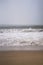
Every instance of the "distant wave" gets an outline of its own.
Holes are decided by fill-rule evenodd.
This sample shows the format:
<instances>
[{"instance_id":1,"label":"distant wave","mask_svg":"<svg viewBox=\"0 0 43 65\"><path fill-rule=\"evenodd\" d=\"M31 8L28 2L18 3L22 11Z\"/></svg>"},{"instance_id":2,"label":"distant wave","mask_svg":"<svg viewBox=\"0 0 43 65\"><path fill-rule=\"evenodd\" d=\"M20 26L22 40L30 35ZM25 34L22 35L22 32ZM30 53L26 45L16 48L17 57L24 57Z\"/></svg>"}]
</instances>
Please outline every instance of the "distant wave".
<instances>
[{"instance_id":1,"label":"distant wave","mask_svg":"<svg viewBox=\"0 0 43 65\"><path fill-rule=\"evenodd\" d=\"M43 30L43 29L23 29L22 32L42 32Z\"/></svg>"},{"instance_id":2,"label":"distant wave","mask_svg":"<svg viewBox=\"0 0 43 65\"><path fill-rule=\"evenodd\" d=\"M11 32L9 33L14 32L43 32L43 29L35 29L30 28L26 29L0 29L0 33L8 33Z\"/></svg>"}]
</instances>

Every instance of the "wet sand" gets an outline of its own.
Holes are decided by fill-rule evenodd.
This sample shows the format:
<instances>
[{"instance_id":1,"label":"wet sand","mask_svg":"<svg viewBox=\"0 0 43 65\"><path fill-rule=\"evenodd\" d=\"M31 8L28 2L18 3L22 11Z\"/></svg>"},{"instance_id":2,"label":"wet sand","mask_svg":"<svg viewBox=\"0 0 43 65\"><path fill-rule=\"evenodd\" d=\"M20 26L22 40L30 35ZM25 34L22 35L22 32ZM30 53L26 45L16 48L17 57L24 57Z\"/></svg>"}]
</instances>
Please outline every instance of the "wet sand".
<instances>
[{"instance_id":1,"label":"wet sand","mask_svg":"<svg viewBox=\"0 0 43 65\"><path fill-rule=\"evenodd\" d=\"M43 65L43 51L0 51L0 65Z\"/></svg>"},{"instance_id":2,"label":"wet sand","mask_svg":"<svg viewBox=\"0 0 43 65\"><path fill-rule=\"evenodd\" d=\"M26 50L31 51L33 51L31 50L38 51L36 50L41 51L43 50L43 45L38 45L40 46L36 45L23 45L19 44L21 45L9 46L0 46L0 51L12 51L10 50L15 51L15 50L18 51L16 50L21 51L21 50L28 51Z\"/></svg>"}]
</instances>

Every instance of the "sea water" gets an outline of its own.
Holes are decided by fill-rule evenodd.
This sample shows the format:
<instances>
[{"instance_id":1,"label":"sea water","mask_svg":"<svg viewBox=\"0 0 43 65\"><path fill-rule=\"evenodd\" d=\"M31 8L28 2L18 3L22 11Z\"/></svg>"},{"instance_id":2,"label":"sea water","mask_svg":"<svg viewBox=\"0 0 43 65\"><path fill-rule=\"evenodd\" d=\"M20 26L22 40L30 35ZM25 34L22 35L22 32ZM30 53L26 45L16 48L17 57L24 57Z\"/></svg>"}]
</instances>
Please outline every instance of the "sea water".
<instances>
[{"instance_id":1,"label":"sea water","mask_svg":"<svg viewBox=\"0 0 43 65\"><path fill-rule=\"evenodd\" d=\"M23 46L36 45L40 46L43 45L43 29L39 28L40 29L30 28L21 28L23 29L19 28L21 29L17 28L19 29L15 28L12 29L10 28L11 29L7 28L9 29L5 28L4 29L0 29L0 47L3 46L1 47L6 46Z\"/></svg>"}]
</instances>

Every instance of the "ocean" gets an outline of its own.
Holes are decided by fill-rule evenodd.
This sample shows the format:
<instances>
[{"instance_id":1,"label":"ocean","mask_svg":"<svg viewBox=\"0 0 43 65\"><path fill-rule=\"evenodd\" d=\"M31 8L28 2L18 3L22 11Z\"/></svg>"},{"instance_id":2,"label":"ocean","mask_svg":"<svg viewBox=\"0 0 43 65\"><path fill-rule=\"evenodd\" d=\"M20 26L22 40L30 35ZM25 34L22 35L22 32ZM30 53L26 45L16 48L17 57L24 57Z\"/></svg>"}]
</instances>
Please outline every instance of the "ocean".
<instances>
[{"instance_id":1,"label":"ocean","mask_svg":"<svg viewBox=\"0 0 43 65\"><path fill-rule=\"evenodd\" d=\"M22 49L26 50L27 48L27 51L29 47L29 50L33 48L36 49L43 49L43 27L38 26L34 27L31 26L27 27L22 27L24 26L19 27L21 26L17 27L18 26L14 27L15 26L12 27L8 26L10 27L6 26L8 27L0 27L0 50L4 50L8 49L8 51L10 47L10 49L13 48L15 50L19 50L17 49L21 50L20 49L24 50ZM42 48L39 48L40 47Z\"/></svg>"}]
</instances>

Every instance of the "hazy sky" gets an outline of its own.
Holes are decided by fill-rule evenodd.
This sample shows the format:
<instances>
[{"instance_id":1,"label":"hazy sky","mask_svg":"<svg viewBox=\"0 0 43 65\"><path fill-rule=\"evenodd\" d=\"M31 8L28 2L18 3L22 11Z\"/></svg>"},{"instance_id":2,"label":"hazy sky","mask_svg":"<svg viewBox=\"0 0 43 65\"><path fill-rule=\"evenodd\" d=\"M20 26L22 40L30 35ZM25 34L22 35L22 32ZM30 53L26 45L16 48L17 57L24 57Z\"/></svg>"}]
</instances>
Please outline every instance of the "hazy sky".
<instances>
[{"instance_id":1,"label":"hazy sky","mask_svg":"<svg viewBox=\"0 0 43 65\"><path fill-rule=\"evenodd\" d=\"M0 0L0 24L5 24L9 25L7 24L20 25L32 25L30 24L35 25L33 24L37 25L40 24L38 25L43 24L43 0Z\"/></svg>"}]
</instances>

